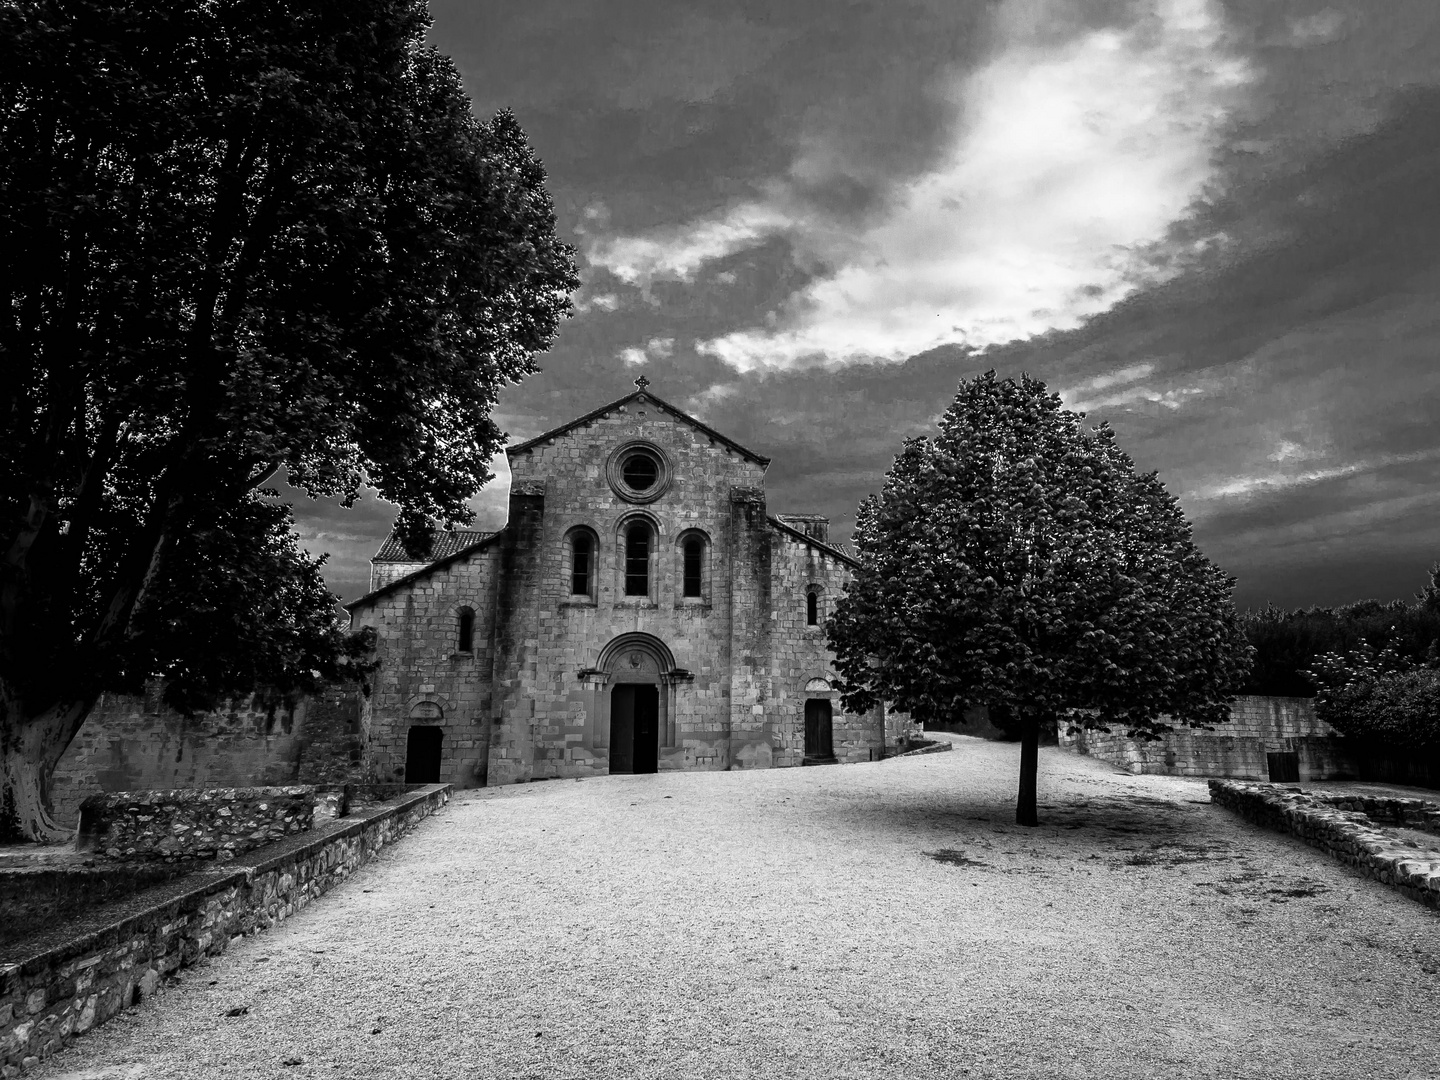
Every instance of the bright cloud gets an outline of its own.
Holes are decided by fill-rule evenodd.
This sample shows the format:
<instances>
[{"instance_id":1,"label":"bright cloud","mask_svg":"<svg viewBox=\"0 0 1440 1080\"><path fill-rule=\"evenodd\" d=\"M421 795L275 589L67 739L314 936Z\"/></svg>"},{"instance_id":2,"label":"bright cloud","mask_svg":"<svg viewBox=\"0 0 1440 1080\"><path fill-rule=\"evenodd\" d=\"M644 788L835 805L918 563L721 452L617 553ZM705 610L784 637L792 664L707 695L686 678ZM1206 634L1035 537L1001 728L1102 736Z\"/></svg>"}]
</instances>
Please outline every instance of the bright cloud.
<instances>
[{"instance_id":1,"label":"bright cloud","mask_svg":"<svg viewBox=\"0 0 1440 1080\"><path fill-rule=\"evenodd\" d=\"M911 181L880 216L864 226L845 228L795 195L804 185L778 182L761 198L704 221L650 236L593 243L586 255L622 281L643 287L660 276L692 281L707 263L784 236L801 264L828 268L760 325L698 344L739 370L874 357L900 359L943 343L992 344L1071 327L1162 274L1148 266L1141 252L1162 239L1213 177L1212 152L1251 72L1227 48L1221 10L1215 0L1148 0L1145 16L1127 27L1085 30L1062 42L1049 37L1063 0L1004 0L997 21L998 46L989 61L970 73L956 73L946 91L957 117L952 144L936 169ZM812 147L791 168L792 178L809 179L824 155Z\"/></svg>"},{"instance_id":2,"label":"bright cloud","mask_svg":"<svg viewBox=\"0 0 1440 1080\"><path fill-rule=\"evenodd\" d=\"M1232 477L1188 493L1187 498L1205 501L1250 496L1258 493L1273 492L1322 482L1375 473L1391 467L1427 462L1440 459L1440 450L1424 450L1405 453L1382 455L1369 460L1347 462L1320 467L1300 468ZM1300 456L1299 448L1295 448L1294 456ZM1270 460L1278 460L1272 454Z\"/></svg>"},{"instance_id":3,"label":"bright cloud","mask_svg":"<svg viewBox=\"0 0 1440 1080\"><path fill-rule=\"evenodd\" d=\"M675 341L674 337L658 338L651 338L643 347L632 347L624 349L618 354L620 359L625 363L632 366L646 363L652 359L662 359L672 355Z\"/></svg>"}]
</instances>

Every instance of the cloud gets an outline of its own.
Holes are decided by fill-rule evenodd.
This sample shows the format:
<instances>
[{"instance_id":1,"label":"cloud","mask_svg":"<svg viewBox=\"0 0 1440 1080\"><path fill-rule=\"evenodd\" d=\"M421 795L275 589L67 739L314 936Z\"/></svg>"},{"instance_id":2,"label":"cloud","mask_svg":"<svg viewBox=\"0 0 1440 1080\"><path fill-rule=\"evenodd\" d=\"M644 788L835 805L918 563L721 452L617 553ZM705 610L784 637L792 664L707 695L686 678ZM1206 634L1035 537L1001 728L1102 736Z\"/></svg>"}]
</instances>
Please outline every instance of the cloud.
<instances>
[{"instance_id":1,"label":"cloud","mask_svg":"<svg viewBox=\"0 0 1440 1080\"><path fill-rule=\"evenodd\" d=\"M1267 473L1234 476L1187 493L1186 498L1203 501L1244 497L1374 473L1393 467L1440 460L1440 448L1382 455L1375 458L1306 469L1279 470ZM1281 446L1280 457L1272 456L1272 460L1286 460L1300 453L1291 443Z\"/></svg>"},{"instance_id":2,"label":"cloud","mask_svg":"<svg viewBox=\"0 0 1440 1080\"><path fill-rule=\"evenodd\" d=\"M1149 0L1143 15L1128 25L1084 28L1056 41L1057 0L1004 0L997 21L998 45L990 59L971 72L954 71L941 89L954 115L948 144L930 168L898 186L880 210L856 226L805 200L805 192L830 165L823 140L810 140L785 179L770 184L761 197L688 225L643 236L592 242L586 256L622 281L643 287L662 277L692 282L705 265L781 237L812 278L758 325L702 341L699 349L742 371L807 361L896 360L950 341L987 346L1073 326L1166 274L1151 251L1215 176L1212 155L1252 73L1227 47L1222 12L1212 0Z\"/></svg>"},{"instance_id":3,"label":"cloud","mask_svg":"<svg viewBox=\"0 0 1440 1080\"><path fill-rule=\"evenodd\" d=\"M628 347L621 350L618 356L627 366L634 366L646 363L654 359L664 359L673 355L675 338L671 337L656 337L651 339L642 347Z\"/></svg>"},{"instance_id":4,"label":"cloud","mask_svg":"<svg viewBox=\"0 0 1440 1080\"><path fill-rule=\"evenodd\" d=\"M585 255L592 265L602 267L626 284L647 287L654 280L664 278L691 281L702 266L748 248L792 225L792 220L777 207L748 203L729 212L694 224L662 231L648 237L623 237L592 241Z\"/></svg>"}]
</instances>

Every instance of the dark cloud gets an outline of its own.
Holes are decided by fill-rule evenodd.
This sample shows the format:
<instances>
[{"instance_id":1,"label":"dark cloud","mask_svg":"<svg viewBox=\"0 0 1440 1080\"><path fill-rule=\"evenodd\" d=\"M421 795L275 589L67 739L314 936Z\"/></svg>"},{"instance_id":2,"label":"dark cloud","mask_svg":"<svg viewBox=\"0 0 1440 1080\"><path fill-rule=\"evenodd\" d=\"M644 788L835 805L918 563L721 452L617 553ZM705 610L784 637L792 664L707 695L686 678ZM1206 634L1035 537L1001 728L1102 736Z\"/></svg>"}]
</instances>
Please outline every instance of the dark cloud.
<instances>
[{"instance_id":1,"label":"dark cloud","mask_svg":"<svg viewBox=\"0 0 1440 1080\"><path fill-rule=\"evenodd\" d=\"M519 440L625 394L642 369L661 395L775 461L768 476L771 510L827 512L846 536L859 498L877 489L903 438L930 430L961 379L993 367L1005 374L1033 373L1114 426L1141 468L1157 469L1192 517L1201 547L1239 579L1238 602L1295 605L1411 595L1440 551L1440 370L1435 354L1440 318L1440 53L1440 7L1427 0L1226 3L1231 35L1255 74L1245 106L1232 118L1208 195L1149 255L1170 275L1075 329L976 353L948 345L899 362L740 374L695 349L696 342L762 322L822 268L801 266L780 237L704 267L693 278L631 290L592 270L583 297L615 296L569 321L540 374L502 397L500 421ZM434 40L457 58L480 111L512 104L548 167L566 235L599 203L626 229L679 224L732 205L788 171L806 150L840 163L795 188L831 216L862 218L942 151L952 117L933 94L942 71L979 63L992 45L980 4L554 3L479 5L437 2ZM373 500L350 512L314 503L299 510L309 543L334 551L331 582L349 597L363 590L366 562L389 526L389 509ZM1063 40L1079 26L1127 25L1134 3L1071 4L1075 26L1035 28ZM656 338L673 343L638 369L619 356ZM503 516L503 482L481 496L488 524ZM1017 0L1004 10L1021 19L1028 8Z\"/></svg>"}]
</instances>

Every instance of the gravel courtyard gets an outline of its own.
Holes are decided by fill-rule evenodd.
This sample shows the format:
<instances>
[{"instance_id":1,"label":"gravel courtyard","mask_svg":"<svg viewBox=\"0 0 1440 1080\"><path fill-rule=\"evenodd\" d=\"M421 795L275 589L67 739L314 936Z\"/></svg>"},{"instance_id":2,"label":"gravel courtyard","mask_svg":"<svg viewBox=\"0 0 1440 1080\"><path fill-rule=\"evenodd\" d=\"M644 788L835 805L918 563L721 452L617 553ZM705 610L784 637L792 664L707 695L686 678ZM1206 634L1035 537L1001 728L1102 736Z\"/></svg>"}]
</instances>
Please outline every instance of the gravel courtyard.
<instances>
[{"instance_id":1,"label":"gravel courtyard","mask_svg":"<svg viewBox=\"0 0 1440 1080\"><path fill-rule=\"evenodd\" d=\"M1262 832L1210 804L1204 782L1135 776L1051 748L1041 752L1041 827L1012 825L1018 746L955 737L955 752L860 765L753 772L608 777L467 793L325 898L271 931L235 942L223 957L185 972L170 990L92 1033L30 1075L48 1078L375 1077L617 1078L768 1077L1440 1078L1440 917L1289 838Z\"/></svg>"}]
</instances>

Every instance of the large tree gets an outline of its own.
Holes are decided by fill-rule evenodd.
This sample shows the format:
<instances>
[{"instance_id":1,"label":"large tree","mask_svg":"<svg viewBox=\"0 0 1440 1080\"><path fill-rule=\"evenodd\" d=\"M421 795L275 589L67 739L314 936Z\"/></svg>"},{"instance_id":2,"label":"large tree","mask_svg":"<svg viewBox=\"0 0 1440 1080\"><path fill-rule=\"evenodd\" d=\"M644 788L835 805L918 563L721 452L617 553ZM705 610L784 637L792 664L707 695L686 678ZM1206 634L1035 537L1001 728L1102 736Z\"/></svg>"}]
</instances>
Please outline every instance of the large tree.
<instances>
[{"instance_id":1,"label":"large tree","mask_svg":"<svg viewBox=\"0 0 1440 1080\"><path fill-rule=\"evenodd\" d=\"M884 700L924 717L950 717L973 705L985 705L1019 729L1022 747L1017 822L1036 825L1035 789L1040 729L1048 721L1155 734L1172 722L1202 724L1222 721L1247 669L1249 653L1231 602L1233 582L1194 546L1185 515L1154 474L1138 473L1107 425L1089 429L1036 379L999 379L993 371L962 383L934 438L907 440L881 491L861 504L855 537L860 565L827 625L846 707L861 712Z\"/></svg>"},{"instance_id":2,"label":"large tree","mask_svg":"<svg viewBox=\"0 0 1440 1080\"><path fill-rule=\"evenodd\" d=\"M498 390L535 370L534 357L550 345L577 283L572 250L558 241L543 172L512 115L476 120L452 62L423 44L429 18L423 0L18 0L0 6L0 384L4 394L0 438L0 777L0 829L36 838L55 834L45 806L48 776L100 693L164 676L171 701L189 708L259 684L300 688L336 670L346 656L316 564L293 541L287 512L260 492L279 471L307 494L352 500L367 481L400 507L400 531L417 550L437 523L462 522L503 436L490 416Z\"/></svg>"}]
</instances>

